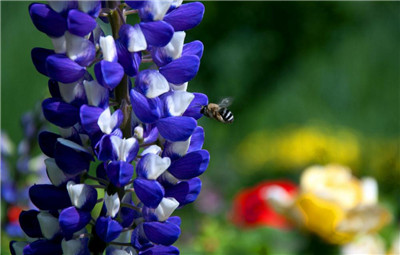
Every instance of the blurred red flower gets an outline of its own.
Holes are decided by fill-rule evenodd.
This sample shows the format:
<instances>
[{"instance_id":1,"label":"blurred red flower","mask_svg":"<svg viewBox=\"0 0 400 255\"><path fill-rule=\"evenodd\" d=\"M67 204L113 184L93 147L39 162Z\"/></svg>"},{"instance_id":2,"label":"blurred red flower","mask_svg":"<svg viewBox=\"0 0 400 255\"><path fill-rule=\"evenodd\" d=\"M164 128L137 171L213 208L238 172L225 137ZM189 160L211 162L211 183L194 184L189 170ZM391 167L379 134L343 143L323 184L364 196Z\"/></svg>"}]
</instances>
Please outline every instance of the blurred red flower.
<instances>
[{"instance_id":1,"label":"blurred red flower","mask_svg":"<svg viewBox=\"0 0 400 255\"><path fill-rule=\"evenodd\" d=\"M21 207L13 205L8 209L7 214L8 221L12 223L14 222L18 223L20 213L21 213L23 209Z\"/></svg>"},{"instance_id":2,"label":"blurred red flower","mask_svg":"<svg viewBox=\"0 0 400 255\"><path fill-rule=\"evenodd\" d=\"M278 188L277 187L286 192L289 197L293 197L297 192L297 185L291 181L285 180L279 180L275 181L266 181L261 183L254 187L242 190L235 196L233 204L233 211L231 217L233 223L241 227L250 228L248 227L266 226L284 229L290 227L289 223L285 218L285 217L279 214L268 204L267 197L268 191Z\"/></svg>"}]
</instances>

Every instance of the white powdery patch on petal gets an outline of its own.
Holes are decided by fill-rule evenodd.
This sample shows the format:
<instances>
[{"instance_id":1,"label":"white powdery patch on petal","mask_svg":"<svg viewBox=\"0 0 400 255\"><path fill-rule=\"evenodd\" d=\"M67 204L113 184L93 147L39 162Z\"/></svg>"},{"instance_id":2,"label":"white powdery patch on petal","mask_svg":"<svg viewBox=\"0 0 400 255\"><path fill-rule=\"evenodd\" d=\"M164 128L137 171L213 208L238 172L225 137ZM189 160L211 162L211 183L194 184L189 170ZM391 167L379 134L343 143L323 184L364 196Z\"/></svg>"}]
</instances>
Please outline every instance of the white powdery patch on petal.
<instances>
[{"instance_id":1,"label":"white powdery patch on petal","mask_svg":"<svg viewBox=\"0 0 400 255\"><path fill-rule=\"evenodd\" d=\"M105 101L107 99L108 95L108 89L102 86L95 80L89 81L85 80L83 82L89 105L95 106L99 106L101 102Z\"/></svg>"},{"instance_id":2,"label":"white powdery patch on petal","mask_svg":"<svg viewBox=\"0 0 400 255\"><path fill-rule=\"evenodd\" d=\"M104 200L107 210L107 216L111 216L113 218L115 217L119 210L120 206L120 199L119 201L118 193L116 193L110 196L107 192L106 192L104 196Z\"/></svg>"},{"instance_id":3,"label":"white powdery patch on petal","mask_svg":"<svg viewBox=\"0 0 400 255\"><path fill-rule=\"evenodd\" d=\"M155 210L155 214L157 217L159 221L164 221L168 219L176 208L179 206L179 202L174 198L170 197L166 197L168 198L163 198L159 205Z\"/></svg>"},{"instance_id":4,"label":"white powdery patch on petal","mask_svg":"<svg viewBox=\"0 0 400 255\"><path fill-rule=\"evenodd\" d=\"M169 84L170 88L175 91L187 91L188 83L189 82L185 82L185 83L178 85L170 83Z\"/></svg>"},{"instance_id":5,"label":"white powdery patch on petal","mask_svg":"<svg viewBox=\"0 0 400 255\"><path fill-rule=\"evenodd\" d=\"M171 40L162 50L165 55L174 59L181 57L183 47L184 43L184 38L185 40L186 33L182 31L178 31L180 32L175 32Z\"/></svg>"},{"instance_id":6,"label":"white powdery patch on petal","mask_svg":"<svg viewBox=\"0 0 400 255\"><path fill-rule=\"evenodd\" d=\"M51 38L52 43L54 48L55 53L61 54L66 53L66 39L64 34L63 36L55 38Z\"/></svg>"},{"instance_id":7,"label":"white powdery patch on petal","mask_svg":"<svg viewBox=\"0 0 400 255\"><path fill-rule=\"evenodd\" d=\"M168 82L162 74L157 71L153 71L146 76L146 80L145 82L148 86L148 88L145 95L149 98L154 98L159 96L169 91L169 87Z\"/></svg>"},{"instance_id":8,"label":"white powdery patch on petal","mask_svg":"<svg viewBox=\"0 0 400 255\"><path fill-rule=\"evenodd\" d=\"M105 37L101 36L99 41L100 45L103 55L103 59L110 62L115 62L118 60L116 47L114 39L111 35Z\"/></svg>"},{"instance_id":9,"label":"white powdery patch on petal","mask_svg":"<svg viewBox=\"0 0 400 255\"><path fill-rule=\"evenodd\" d=\"M154 154L159 155L161 151L161 148L159 146L155 145L152 145L150 146L144 150L142 151L141 156L143 156L149 153L150 153Z\"/></svg>"},{"instance_id":10,"label":"white powdery patch on petal","mask_svg":"<svg viewBox=\"0 0 400 255\"><path fill-rule=\"evenodd\" d=\"M77 98L81 98L84 97L85 93L85 90L81 83L81 81L78 81L74 83L69 83L67 84L59 82L59 88L61 96L65 102L70 103Z\"/></svg>"},{"instance_id":11,"label":"white powdery patch on petal","mask_svg":"<svg viewBox=\"0 0 400 255\"><path fill-rule=\"evenodd\" d=\"M136 25L132 27L129 31L129 39L127 43L128 49L128 51L132 52L136 52L146 50L147 48L147 43L144 35L139 25L137 23Z\"/></svg>"},{"instance_id":12,"label":"white powdery patch on petal","mask_svg":"<svg viewBox=\"0 0 400 255\"><path fill-rule=\"evenodd\" d=\"M97 123L103 133L107 134L111 134L111 133L117 124L118 122L118 114L115 113L111 115L110 109L107 107L99 117L99 118Z\"/></svg>"},{"instance_id":13,"label":"white powdery patch on petal","mask_svg":"<svg viewBox=\"0 0 400 255\"><path fill-rule=\"evenodd\" d=\"M152 14L153 18L153 20L162 20L170 7L172 2L172 0L161 0L163 1L157 0L153 0L146 2L146 3L144 7L146 12L148 12Z\"/></svg>"},{"instance_id":14,"label":"white powdery patch on petal","mask_svg":"<svg viewBox=\"0 0 400 255\"><path fill-rule=\"evenodd\" d=\"M86 194L88 191L86 185L87 184L75 184L75 182L71 181L70 180L67 184L67 188L69 196L70 196L71 202L75 207L80 208L84 205L87 200L86 195Z\"/></svg>"},{"instance_id":15,"label":"white powdery patch on petal","mask_svg":"<svg viewBox=\"0 0 400 255\"><path fill-rule=\"evenodd\" d=\"M362 204L365 205L374 205L377 203L378 199L378 185L375 179L371 177L366 177L361 179L362 189Z\"/></svg>"},{"instance_id":16,"label":"white powdery patch on petal","mask_svg":"<svg viewBox=\"0 0 400 255\"><path fill-rule=\"evenodd\" d=\"M44 237L48 239L52 239L60 230L60 228L58 218L54 217L54 216L47 212L42 211L38 214L37 219L38 219L41 231Z\"/></svg>"},{"instance_id":17,"label":"white powdery patch on petal","mask_svg":"<svg viewBox=\"0 0 400 255\"><path fill-rule=\"evenodd\" d=\"M173 116L180 116L184 113L191 102L194 98L194 95L191 93L183 91L174 91L174 93L173 93L166 98L166 103L169 113Z\"/></svg>"},{"instance_id":18,"label":"white powdery patch on petal","mask_svg":"<svg viewBox=\"0 0 400 255\"><path fill-rule=\"evenodd\" d=\"M58 186L60 185L70 177L68 176L57 166L54 158L47 158L44 162L46 166L47 174L51 182L54 186Z\"/></svg>"},{"instance_id":19,"label":"white powdery patch on petal","mask_svg":"<svg viewBox=\"0 0 400 255\"><path fill-rule=\"evenodd\" d=\"M147 172L147 179L154 180L155 180L170 166L171 162L170 158L166 157L162 158L159 156L155 154L149 154L146 158L145 162L144 167Z\"/></svg>"},{"instance_id":20,"label":"white powdery patch on petal","mask_svg":"<svg viewBox=\"0 0 400 255\"><path fill-rule=\"evenodd\" d=\"M57 138L57 141L64 145L65 146L69 147L77 151L79 151L89 153L91 152L87 150L87 149L80 145L76 143L66 139L62 138Z\"/></svg>"},{"instance_id":21,"label":"white powdery patch on petal","mask_svg":"<svg viewBox=\"0 0 400 255\"><path fill-rule=\"evenodd\" d=\"M118 158L118 160L125 161L126 161L131 149L136 145L137 141L137 140L133 137L126 139L124 138L122 139L116 136L111 136L111 140L113 147L117 152Z\"/></svg>"}]
</instances>

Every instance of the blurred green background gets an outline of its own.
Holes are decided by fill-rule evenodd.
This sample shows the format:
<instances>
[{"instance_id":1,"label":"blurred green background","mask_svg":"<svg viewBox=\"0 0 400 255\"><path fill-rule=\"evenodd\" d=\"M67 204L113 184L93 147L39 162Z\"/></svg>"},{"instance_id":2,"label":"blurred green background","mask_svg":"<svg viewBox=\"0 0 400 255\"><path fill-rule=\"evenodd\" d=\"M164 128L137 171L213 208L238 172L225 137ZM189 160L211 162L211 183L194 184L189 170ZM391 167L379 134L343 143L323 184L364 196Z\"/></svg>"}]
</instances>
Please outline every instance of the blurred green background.
<instances>
[{"instance_id":1,"label":"blurred green background","mask_svg":"<svg viewBox=\"0 0 400 255\"><path fill-rule=\"evenodd\" d=\"M204 2L206 9L203 22L197 27L187 32L186 41L200 40L206 45L199 73L189 84L189 91L206 93L212 103L228 96L235 98L231 109L235 116L234 124L226 125L204 118L198 122L205 128L206 136L204 147L212 154L209 168L202 176L204 187L199 200L176 213L182 217L182 235L177 245L184 254L261 254L289 252L305 245L299 234L263 228L243 231L230 224L228 218L233 196L243 188L251 186L262 180L284 178L296 181L304 168L315 163L325 164L335 162L349 165L358 177L368 175L376 177L380 187L380 199L394 214L393 225L383 232L387 241L391 238L399 219L399 195L400 81L400 2ZM19 120L22 113L34 107L36 102L48 96L46 77L36 72L30 58L30 52L33 47L51 48L50 40L34 28L28 14L29 2L1 2L1 117L2 127L16 143L22 136Z\"/></svg>"}]
</instances>

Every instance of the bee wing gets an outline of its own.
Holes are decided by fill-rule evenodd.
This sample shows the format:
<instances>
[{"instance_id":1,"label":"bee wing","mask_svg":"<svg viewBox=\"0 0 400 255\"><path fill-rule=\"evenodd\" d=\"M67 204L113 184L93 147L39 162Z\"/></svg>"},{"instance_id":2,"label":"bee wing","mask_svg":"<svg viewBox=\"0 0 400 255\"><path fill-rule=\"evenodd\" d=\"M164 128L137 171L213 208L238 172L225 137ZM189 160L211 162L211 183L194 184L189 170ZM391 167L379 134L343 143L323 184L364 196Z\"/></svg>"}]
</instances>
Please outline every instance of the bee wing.
<instances>
[{"instance_id":1,"label":"bee wing","mask_svg":"<svg viewBox=\"0 0 400 255\"><path fill-rule=\"evenodd\" d=\"M232 97L228 97L223 99L222 100L218 105L223 108L224 107L228 107L232 104L233 100L233 98Z\"/></svg>"}]
</instances>

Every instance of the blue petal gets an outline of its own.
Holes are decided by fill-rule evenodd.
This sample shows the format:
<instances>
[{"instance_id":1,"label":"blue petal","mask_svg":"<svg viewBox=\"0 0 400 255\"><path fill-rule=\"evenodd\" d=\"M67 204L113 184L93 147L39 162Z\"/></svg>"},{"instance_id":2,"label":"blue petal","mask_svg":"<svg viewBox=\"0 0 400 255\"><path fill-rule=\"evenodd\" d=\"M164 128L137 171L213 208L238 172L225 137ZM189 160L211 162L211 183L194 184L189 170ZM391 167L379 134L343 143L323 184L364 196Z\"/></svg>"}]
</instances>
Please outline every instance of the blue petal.
<instances>
[{"instance_id":1,"label":"blue petal","mask_svg":"<svg viewBox=\"0 0 400 255\"><path fill-rule=\"evenodd\" d=\"M149 240L154 243L157 244L168 245L172 245L178 238L181 232L179 226L176 225L167 221L168 222L147 222L143 223L143 228L144 232Z\"/></svg>"},{"instance_id":2,"label":"blue petal","mask_svg":"<svg viewBox=\"0 0 400 255\"><path fill-rule=\"evenodd\" d=\"M154 180L148 180L141 178L136 178L133 183L135 191L137 196L143 204L147 206L152 208L156 208L159 204L164 196L164 190L162 186L156 181Z\"/></svg>"},{"instance_id":3,"label":"blue petal","mask_svg":"<svg viewBox=\"0 0 400 255\"><path fill-rule=\"evenodd\" d=\"M58 37L63 36L67 28L67 24L64 18L58 13L52 10L47 4L34 3L29 6L29 12L33 23L38 30L52 37Z\"/></svg>"},{"instance_id":4,"label":"blue petal","mask_svg":"<svg viewBox=\"0 0 400 255\"><path fill-rule=\"evenodd\" d=\"M184 4L169 13L164 17L164 21L165 21L172 25L175 31L181 31L188 30L193 28L199 24L203 18L205 8L203 4L199 2L190 3Z\"/></svg>"},{"instance_id":5,"label":"blue petal","mask_svg":"<svg viewBox=\"0 0 400 255\"><path fill-rule=\"evenodd\" d=\"M49 79L48 84L48 88L50 93L53 98L61 98L60 89L59 91L59 86L58 82L52 79Z\"/></svg>"},{"instance_id":6,"label":"blue petal","mask_svg":"<svg viewBox=\"0 0 400 255\"><path fill-rule=\"evenodd\" d=\"M116 221L111 219L110 215L109 217L99 217L96 222L96 232L99 237L106 243L110 242L115 239L119 236L122 230L122 226Z\"/></svg>"},{"instance_id":7,"label":"blue petal","mask_svg":"<svg viewBox=\"0 0 400 255\"><path fill-rule=\"evenodd\" d=\"M72 238L73 233L78 231L85 227L90 221L91 220L91 216L90 211L86 211L80 210L72 206L65 209L60 213L59 218L59 223L64 235L67 240Z\"/></svg>"},{"instance_id":8,"label":"blue petal","mask_svg":"<svg viewBox=\"0 0 400 255\"><path fill-rule=\"evenodd\" d=\"M148 98L147 98L139 92L133 89L130 92L132 107L133 110L135 114L139 120L145 123L152 123L159 119L161 115L160 102L161 101L157 98L152 99Z\"/></svg>"},{"instance_id":9,"label":"blue petal","mask_svg":"<svg viewBox=\"0 0 400 255\"><path fill-rule=\"evenodd\" d=\"M96 177L104 180L108 180L108 177L106 171L106 163L101 163L97 166L96 171Z\"/></svg>"},{"instance_id":10,"label":"blue petal","mask_svg":"<svg viewBox=\"0 0 400 255\"><path fill-rule=\"evenodd\" d=\"M201 59L203 54L204 48L204 46L202 42L197 40L183 45L182 56L196 55L197 56Z\"/></svg>"},{"instance_id":11,"label":"blue petal","mask_svg":"<svg viewBox=\"0 0 400 255\"><path fill-rule=\"evenodd\" d=\"M77 81L84 76L86 72L85 68L80 65L64 55L59 54L55 54L50 56L46 58L46 67L49 77L57 81L64 83L71 83Z\"/></svg>"},{"instance_id":12,"label":"blue petal","mask_svg":"<svg viewBox=\"0 0 400 255\"><path fill-rule=\"evenodd\" d=\"M58 167L63 170L66 174L73 175L77 174L85 170L89 170L90 165L90 161L94 159L88 151L78 150L59 141L62 138L59 138L57 144L56 142L54 157L55 155L55 160Z\"/></svg>"},{"instance_id":13,"label":"blue petal","mask_svg":"<svg viewBox=\"0 0 400 255\"><path fill-rule=\"evenodd\" d=\"M123 67L126 74L130 76L134 76L138 73L140 64L141 62L141 53L139 52L130 53L128 50L123 44L120 40L116 40L116 45L118 56L118 61Z\"/></svg>"},{"instance_id":14,"label":"blue petal","mask_svg":"<svg viewBox=\"0 0 400 255\"><path fill-rule=\"evenodd\" d=\"M191 80L195 77L198 71L200 63L200 59L196 56L193 55L189 56L183 56L175 60L164 66L160 67L159 71L161 72L170 83L177 84L181 84Z\"/></svg>"},{"instance_id":15,"label":"blue petal","mask_svg":"<svg viewBox=\"0 0 400 255\"><path fill-rule=\"evenodd\" d=\"M102 138L98 143L96 149L96 154L99 160L104 161L113 160L117 160L118 158L118 152L113 146L111 139L111 135L106 135L102 137Z\"/></svg>"},{"instance_id":16,"label":"blue petal","mask_svg":"<svg viewBox=\"0 0 400 255\"><path fill-rule=\"evenodd\" d=\"M177 225L179 228L181 225L181 218L178 216L172 216L168 218L167 221L167 222Z\"/></svg>"},{"instance_id":17,"label":"blue petal","mask_svg":"<svg viewBox=\"0 0 400 255\"><path fill-rule=\"evenodd\" d=\"M49 157L54 157L55 144L56 144L58 138L62 137L61 136L52 132L44 131L40 133L38 137L38 142L41 149L44 154Z\"/></svg>"},{"instance_id":18,"label":"blue petal","mask_svg":"<svg viewBox=\"0 0 400 255\"><path fill-rule=\"evenodd\" d=\"M138 9L141 8L146 1L126 1L124 2L130 6L130 7L134 9Z\"/></svg>"},{"instance_id":19,"label":"blue petal","mask_svg":"<svg viewBox=\"0 0 400 255\"><path fill-rule=\"evenodd\" d=\"M126 185L132 179L134 169L132 164L122 161L112 161L107 167L107 175L110 181L117 187L122 187Z\"/></svg>"},{"instance_id":20,"label":"blue petal","mask_svg":"<svg viewBox=\"0 0 400 255\"><path fill-rule=\"evenodd\" d=\"M42 101L42 106L44 117L51 123L60 127L66 128L75 125L78 121L79 116L78 109L72 105L64 102L62 100L54 98L49 98Z\"/></svg>"},{"instance_id":21,"label":"blue petal","mask_svg":"<svg viewBox=\"0 0 400 255\"><path fill-rule=\"evenodd\" d=\"M122 206L121 208L120 206L120 211L119 216L121 220L120 223L124 228L127 227L131 226L131 225L136 217L137 219L137 216L138 212L133 209L128 207ZM130 194L125 194L121 201L123 203L128 204L134 206L134 204L132 201L132 195Z\"/></svg>"},{"instance_id":22,"label":"blue petal","mask_svg":"<svg viewBox=\"0 0 400 255\"><path fill-rule=\"evenodd\" d=\"M201 150L193 152L187 154L183 157L173 162L172 163L168 170L173 176L179 179L190 179L198 176L202 174L206 169L208 165L210 158L208 151L204 150Z\"/></svg>"},{"instance_id":23,"label":"blue petal","mask_svg":"<svg viewBox=\"0 0 400 255\"><path fill-rule=\"evenodd\" d=\"M188 116L197 119L201 118L203 115L201 112L202 107L208 105L208 98L205 94L199 93L193 93L195 97L194 98L184 113L183 116Z\"/></svg>"},{"instance_id":24,"label":"blue petal","mask_svg":"<svg viewBox=\"0 0 400 255\"><path fill-rule=\"evenodd\" d=\"M186 152L189 153L195 151L201 150L204 142L204 129L200 126L198 126L193 133L191 139L188 151Z\"/></svg>"},{"instance_id":25,"label":"blue petal","mask_svg":"<svg viewBox=\"0 0 400 255\"><path fill-rule=\"evenodd\" d=\"M66 183L71 180L75 182L79 182L80 180L80 176L78 175L69 175L63 172L56 164L54 158L47 158L46 160L45 158L46 172L48 177L50 181L54 186L59 187L65 187Z\"/></svg>"},{"instance_id":26,"label":"blue petal","mask_svg":"<svg viewBox=\"0 0 400 255\"><path fill-rule=\"evenodd\" d=\"M139 24L148 44L157 47L162 47L168 44L170 41L173 35L174 31L173 27L169 24L163 21L155 21L153 22L143 22Z\"/></svg>"},{"instance_id":27,"label":"blue petal","mask_svg":"<svg viewBox=\"0 0 400 255\"><path fill-rule=\"evenodd\" d=\"M138 250L143 250L149 247L153 246L146 237L144 233L143 232L143 224L139 224L132 232L131 241L132 246Z\"/></svg>"},{"instance_id":28,"label":"blue petal","mask_svg":"<svg viewBox=\"0 0 400 255\"><path fill-rule=\"evenodd\" d=\"M198 178L193 178L192 180L179 182L177 185L168 188L167 187L165 196L168 197L173 197L179 202L179 206L181 207L196 200L201 190L201 188L202 184L200 179Z\"/></svg>"},{"instance_id":29,"label":"blue petal","mask_svg":"<svg viewBox=\"0 0 400 255\"><path fill-rule=\"evenodd\" d=\"M54 50L47 49L41 48L33 48L31 52L31 55L32 61L34 65L38 72L44 75L48 76L48 73L46 67L46 60L48 56L55 54Z\"/></svg>"},{"instance_id":30,"label":"blue petal","mask_svg":"<svg viewBox=\"0 0 400 255\"><path fill-rule=\"evenodd\" d=\"M39 185L33 185L29 190L29 196L33 204L41 210L57 210L65 208L71 206L71 202L67 190L65 189L58 188L52 185L46 184L41 184Z\"/></svg>"},{"instance_id":31,"label":"blue petal","mask_svg":"<svg viewBox=\"0 0 400 255\"><path fill-rule=\"evenodd\" d=\"M86 131L89 136L93 136L97 135L102 134L102 133L99 126L97 122L98 122L99 117L104 110L102 108L85 105L82 105L80 109L80 117L82 128Z\"/></svg>"},{"instance_id":32,"label":"blue petal","mask_svg":"<svg viewBox=\"0 0 400 255\"><path fill-rule=\"evenodd\" d=\"M153 255L157 254L170 255L178 255L180 254L178 248L177 248L173 246L156 245L143 251L139 252L139 255Z\"/></svg>"},{"instance_id":33,"label":"blue petal","mask_svg":"<svg viewBox=\"0 0 400 255\"><path fill-rule=\"evenodd\" d=\"M89 211L89 212L93 209L97 202L97 192L95 188L87 184L79 184L69 183L67 184L67 188L71 201L71 202L76 208L81 210L84 211Z\"/></svg>"},{"instance_id":34,"label":"blue petal","mask_svg":"<svg viewBox=\"0 0 400 255\"><path fill-rule=\"evenodd\" d=\"M176 117L169 117L160 119L156 124L158 130L161 135L166 139L173 142L184 141L188 139L192 134L197 125L196 120L190 117L180 116Z\"/></svg>"},{"instance_id":35,"label":"blue petal","mask_svg":"<svg viewBox=\"0 0 400 255\"><path fill-rule=\"evenodd\" d=\"M97 24L95 19L91 16L85 13L78 10L70 10L68 14L67 22L68 26L68 31L72 34L83 37L84 36L88 34L95 28Z\"/></svg>"},{"instance_id":36,"label":"blue petal","mask_svg":"<svg viewBox=\"0 0 400 255\"><path fill-rule=\"evenodd\" d=\"M25 234L32 238L38 238L43 237L40 226L37 216L39 213L39 211L34 210L31 210L27 211L22 211L19 216L19 223L21 227Z\"/></svg>"},{"instance_id":37,"label":"blue petal","mask_svg":"<svg viewBox=\"0 0 400 255\"><path fill-rule=\"evenodd\" d=\"M123 68L119 63L102 60L102 61L96 64L94 68L95 73L97 81L106 88L113 89L119 84L122 79L124 74L124 70Z\"/></svg>"},{"instance_id":38,"label":"blue petal","mask_svg":"<svg viewBox=\"0 0 400 255\"><path fill-rule=\"evenodd\" d=\"M23 254L26 255L48 255L63 254L62 248L60 242L53 242L49 240L43 239L39 239L27 245L23 250Z\"/></svg>"}]
</instances>

